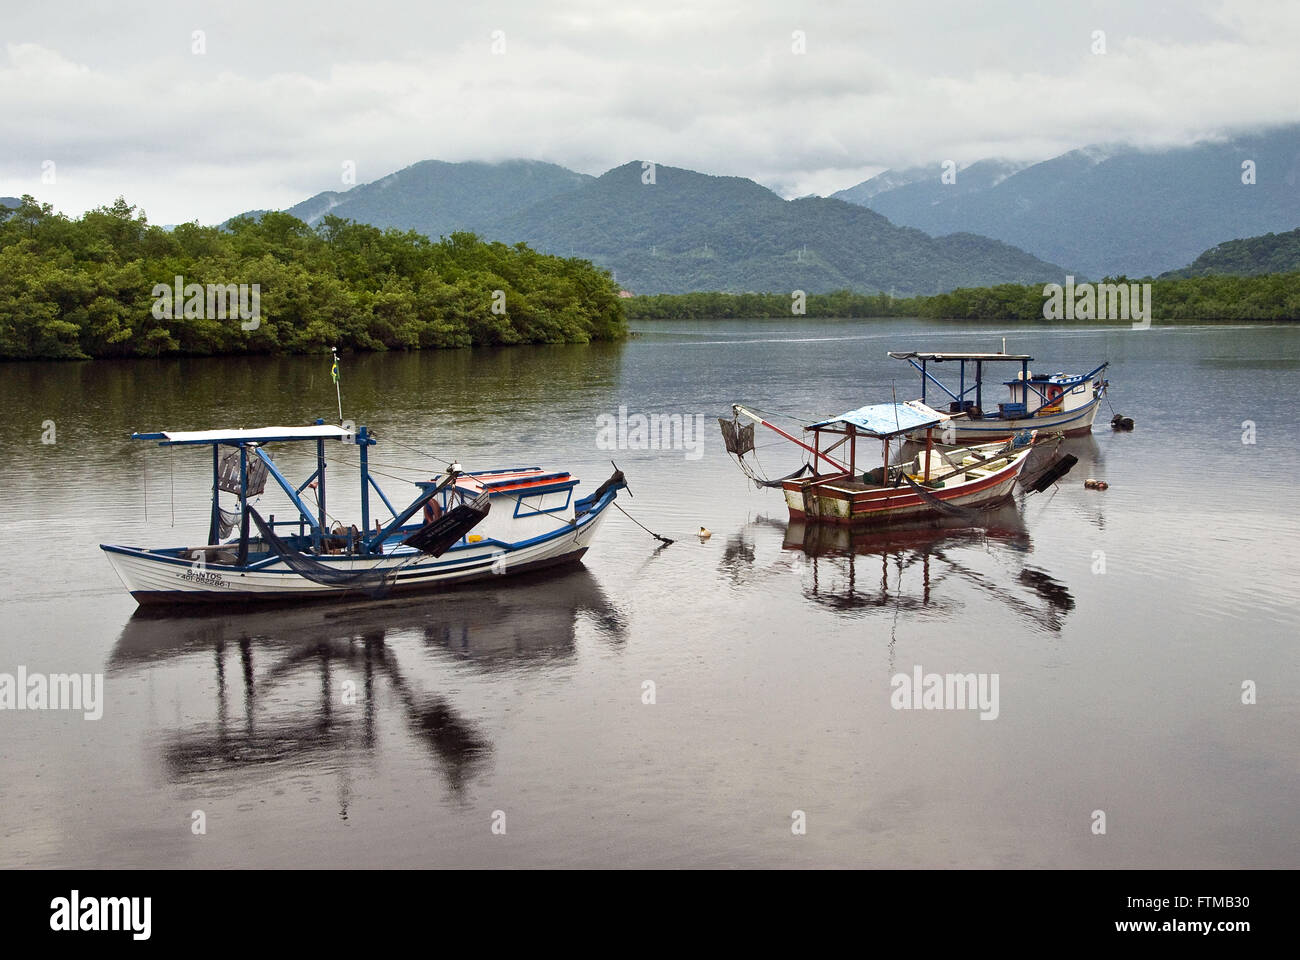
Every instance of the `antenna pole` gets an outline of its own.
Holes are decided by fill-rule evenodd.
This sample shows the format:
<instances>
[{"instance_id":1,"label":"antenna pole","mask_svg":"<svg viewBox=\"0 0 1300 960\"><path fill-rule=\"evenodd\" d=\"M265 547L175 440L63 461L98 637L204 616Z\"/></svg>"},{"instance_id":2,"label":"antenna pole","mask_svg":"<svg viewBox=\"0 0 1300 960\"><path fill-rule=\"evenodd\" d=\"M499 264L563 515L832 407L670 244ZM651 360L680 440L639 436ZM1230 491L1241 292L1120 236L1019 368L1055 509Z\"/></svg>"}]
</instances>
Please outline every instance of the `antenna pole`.
<instances>
[{"instance_id":1,"label":"antenna pole","mask_svg":"<svg viewBox=\"0 0 1300 960\"><path fill-rule=\"evenodd\" d=\"M339 422L343 423L343 418L341 406L341 394L339 368L339 361L336 348L332 347L331 349L333 357L332 375L336 388L336 397L338 404Z\"/></svg>"}]
</instances>

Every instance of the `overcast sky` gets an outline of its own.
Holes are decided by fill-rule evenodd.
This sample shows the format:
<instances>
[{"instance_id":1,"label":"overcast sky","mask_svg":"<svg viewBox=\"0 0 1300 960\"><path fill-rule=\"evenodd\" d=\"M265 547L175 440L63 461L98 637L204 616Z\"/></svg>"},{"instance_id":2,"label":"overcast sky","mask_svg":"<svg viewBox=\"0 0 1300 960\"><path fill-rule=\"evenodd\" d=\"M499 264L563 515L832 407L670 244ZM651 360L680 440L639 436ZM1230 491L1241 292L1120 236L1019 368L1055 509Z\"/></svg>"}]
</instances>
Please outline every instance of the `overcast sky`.
<instances>
[{"instance_id":1,"label":"overcast sky","mask_svg":"<svg viewBox=\"0 0 1300 960\"><path fill-rule=\"evenodd\" d=\"M503 3L382 0L83 2L5 0L0 20L0 195L31 193L71 214L125 195L156 223L215 222L248 208L283 208L322 190L343 189L343 162L353 161L361 183L421 160L541 158L593 175L631 159L755 178L786 196L834 192L891 166L997 156L1038 160L1093 142L1168 144L1300 120L1300 3L1291 0L1065 3L1031 0L843 2L664 0L524 0ZM1094 53L1094 31L1105 31L1105 54ZM53 161L54 183L41 182L44 162Z\"/></svg>"}]
</instances>

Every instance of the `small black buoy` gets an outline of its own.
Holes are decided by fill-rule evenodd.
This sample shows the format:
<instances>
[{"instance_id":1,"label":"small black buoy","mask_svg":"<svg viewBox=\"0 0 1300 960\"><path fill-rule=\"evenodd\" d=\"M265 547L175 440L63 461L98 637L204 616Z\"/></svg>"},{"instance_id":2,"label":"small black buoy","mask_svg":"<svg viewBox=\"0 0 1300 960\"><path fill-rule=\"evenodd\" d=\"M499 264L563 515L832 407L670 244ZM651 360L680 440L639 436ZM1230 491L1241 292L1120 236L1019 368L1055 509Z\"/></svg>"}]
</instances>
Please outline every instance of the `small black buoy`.
<instances>
[{"instance_id":1,"label":"small black buoy","mask_svg":"<svg viewBox=\"0 0 1300 960\"><path fill-rule=\"evenodd\" d=\"M1135 424L1133 419L1119 414L1115 414L1111 421L1111 425L1114 430L1125 431L1133 431Z\"/></svg>"}]
</instances>

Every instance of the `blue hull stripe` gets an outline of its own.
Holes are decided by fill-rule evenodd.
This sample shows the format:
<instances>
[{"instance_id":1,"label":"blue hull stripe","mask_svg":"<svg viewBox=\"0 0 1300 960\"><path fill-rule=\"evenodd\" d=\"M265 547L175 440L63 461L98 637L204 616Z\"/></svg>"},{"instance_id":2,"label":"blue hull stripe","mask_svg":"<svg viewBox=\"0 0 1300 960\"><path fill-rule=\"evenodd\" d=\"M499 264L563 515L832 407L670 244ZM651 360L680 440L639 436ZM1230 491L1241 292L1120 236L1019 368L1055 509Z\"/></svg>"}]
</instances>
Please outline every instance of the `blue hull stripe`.
<instances>
[{"instance_id":1,"label":"blue hull stripe","mask_svg":"<svg viewBox=\"0 0 1300 960\"><path fill-rule=\"evenodd\" d=\"M617 495L617 488L611 488L591 509L583 513L573 525L566 522L555 530L525 540L509 543L489 538L474 544L456 544L447 553L494 546L507 553L576 534L599 517ZM459 567L466 571L490 568L500 554L486 556L462 557L407 565L401 568L400 580L422 572ZM102 551L146 559L153 562L190 568L195 562L138 548L107 544L100 544ZM256 572L279 561L279 556L272 556L243 567L210 563L206 565L207 569L223 572L236 573ZM324 554L312 558L319 561L343 564L359 559L355 556ZM291 574L290 570L278 571L272 573ZM393 554L385 554L384 558L391 558Z\"/></svg>"}]
</instances>

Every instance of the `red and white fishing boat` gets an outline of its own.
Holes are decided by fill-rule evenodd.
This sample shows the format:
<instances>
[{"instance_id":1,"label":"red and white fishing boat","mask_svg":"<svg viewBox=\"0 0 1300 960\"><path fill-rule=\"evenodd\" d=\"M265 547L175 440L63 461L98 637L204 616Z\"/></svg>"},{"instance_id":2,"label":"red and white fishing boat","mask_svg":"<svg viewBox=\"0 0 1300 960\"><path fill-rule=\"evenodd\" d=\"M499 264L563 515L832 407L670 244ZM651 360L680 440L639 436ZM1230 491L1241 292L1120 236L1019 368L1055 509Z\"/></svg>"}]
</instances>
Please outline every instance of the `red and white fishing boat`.
<instances>
[{"instance_id":1,"label":"red and white fishing boat","mask_svg":"<svg viewBox=\"0 0 1300 960\"><path fill-rule=\"evenodd\" d=\"M733 420L720 420L728 451L736 456L744 472L759 485L782 488L792 520L870 526L931 520L947 516L978 519L978 510L1009 500L1033 447L1034 432L1028 430L1002 442L967 446L937 444L933 433L951 418L917 401L866 406L804 427L813 442L800 440L739 403L733 406ZM759 477L743 459L753 448L754 424L770 428L812 456L796 473L773 481ZM1030 489L1044 489L1073 466L1074 457L1057 458L1036 476ZM891 463L891 441L910 435L923 437L922 446L908 459ZM865 439L877 443L878 466L864 472L859 466L858 442ZM741 417L753 422L741 425Z\"/></svg>"}]
</instances>

